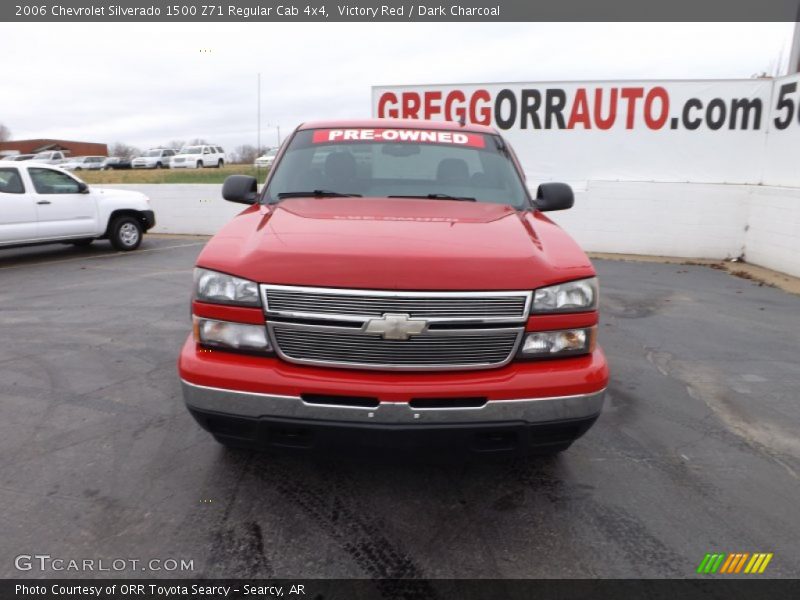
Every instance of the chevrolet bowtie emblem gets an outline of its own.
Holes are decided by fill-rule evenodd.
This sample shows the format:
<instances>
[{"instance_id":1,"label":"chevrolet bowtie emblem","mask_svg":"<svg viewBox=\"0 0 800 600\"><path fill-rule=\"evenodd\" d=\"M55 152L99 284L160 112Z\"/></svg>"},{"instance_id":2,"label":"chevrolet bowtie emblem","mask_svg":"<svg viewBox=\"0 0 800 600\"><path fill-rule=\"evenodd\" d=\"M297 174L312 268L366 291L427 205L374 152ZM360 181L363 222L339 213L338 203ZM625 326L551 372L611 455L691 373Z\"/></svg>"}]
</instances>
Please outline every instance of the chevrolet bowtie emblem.
<instances>
[{"instance_id":1,"label":"chevrolet bowtie emblem","mask_svg":"<svg viewBox=\"0 0 800 600\"><path fill-rule=\"evenodd\" d=\"M413 335L417 335L423 332L427 326L427 321L423 319L411 319L409 314L390 314L386 313L380 318L375 318L368 321L365 325L363 331L369 334L380 334L384 339L391 340L407 340Z\"/></svg>"}]
</instances>

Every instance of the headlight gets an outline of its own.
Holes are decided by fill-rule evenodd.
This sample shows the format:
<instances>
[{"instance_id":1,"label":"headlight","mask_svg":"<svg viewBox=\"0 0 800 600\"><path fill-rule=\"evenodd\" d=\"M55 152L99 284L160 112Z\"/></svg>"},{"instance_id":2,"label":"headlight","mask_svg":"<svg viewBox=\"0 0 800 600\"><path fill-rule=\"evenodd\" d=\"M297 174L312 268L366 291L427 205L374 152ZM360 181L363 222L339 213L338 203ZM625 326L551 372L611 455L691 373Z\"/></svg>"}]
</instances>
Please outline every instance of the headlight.
<instances>
[{"instance_id":1,"label":"headlight","mask_svg":"<svg viewBox=\"0 0 800 600\"><path fill-rule=\"evenodd\" d=\"M578 280L538 289L534 291L532 313L575 312L581 312L597 309L598 289L597 278L593 278Z\"/></svg>"},{"instance_id":2,"label":"headlight","mask_svg":"<svg viewBox=\"0 0 800 600\"><path fill-rule=\"evenodd\" d=\"M265 352L272 351L267 335L265 325L255 325L216 320L199 317L194 317L194 333L195 341L206 346Z\"/></svg>"},{"instance_id":3,"label":"headlight","mask_svg":"<svg viewBox=\"0 0 800 600\"><path fill-rule=\"evenodd\" d=\"M194 272L195 290L195 299L206 302L224 304L231 304L249 306L260 306L258 283L225 274L197 267Z\"/></svg>"},{"instance_id":4,"label":"headlight","mask_svg":"<svg viewBox=\"0 0 800 600\"><path fill-rule=\"evenodd\" d=\"M520 358L542 358L572 355L588 354L594 350L595 343L596 327L587 328L527 333L524 338L519 353Z\"/></svg>"}]
</instances>

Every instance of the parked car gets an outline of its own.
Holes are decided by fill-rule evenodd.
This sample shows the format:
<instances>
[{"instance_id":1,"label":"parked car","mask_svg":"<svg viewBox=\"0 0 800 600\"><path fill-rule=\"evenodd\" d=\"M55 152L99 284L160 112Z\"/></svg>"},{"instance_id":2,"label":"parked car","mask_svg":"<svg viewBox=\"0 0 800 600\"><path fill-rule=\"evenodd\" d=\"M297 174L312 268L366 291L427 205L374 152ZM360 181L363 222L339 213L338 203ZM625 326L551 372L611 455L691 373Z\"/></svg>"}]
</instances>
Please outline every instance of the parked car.
<instances>
[{"instance_id":1,"label":"parked car","mask_svg":"<svg viewBox=\"0 0 800 600\"><path fill-rule=\"evenodd\" d=\"M16 246L64 242L85 246L98 239L108 239L116 250L127 251L137 249L141 242L143 234L155 225L155 217L149 199L139 192L91 187L72 174L56 166L30 161L0 161L0 204L4 208L0 213L0 248Z\"/></svg>"},{"instance_id":2,"label":"parked car","mask_svg":"<svg viewBox=\"0 0 800 600\"><path fill-rule=\"evenodd\" d=\"M535 198L528 193L522 169L508 143L491 127L430 121L370 120L303 124L294 131L260 192L255 178L241 175L227 177L221 193L226 200L251 205L228 223L206 244L196 261L192 303L193 329L181 351L178 364L185 402L197 421L224 445L256 447L326 448L336 440L364 447L391 446L490 452L549 453L564 450L593 424L601 410L609 375L603 351L597 346L598 290L595 270L582 249L544 213L573 207L573 190L564 183L541 183Z\"/></svg>"},{"instance_id":3,"label":"parked car","mask_svg":"<svg viewBox=\"0 0 800 600\"><path fill-rule=\"evenodd\" d=\"M171 158L176 154L175 150L159 148L155 148L149 150L137 157L133 158L130 165L135 169L139 168L150 169L159 169L169 167Z\"/></svg>"},{"instance_id":4,"label":"parked car","mask_svg":"<svg viewBox=\"0 0 800 600\"><path fill-rule=\"evenodd\" d=\"M195 145L181 148L179 152L170 160L170 168L185 168L222 167L227 159L224 151L220 146L210 145Z\"/></svg>"},{"instance_id":5,"label":"parked car","mask_svg":"<svg viewBox=\"0 0 800 600\"><path fill-rule=\"evenodd\" d=\"M258 168L270 168L273 164L279 148L271 148L261 156L255 159L254 166Z\"/></svg>"},{"instance_id":6,"label":"parked car","mask_svg":"<svg viewBox=\"0 0 800 600\"><path fill-rule=\"evenodd\" d=\"M32 160L34 160L40 163L51 164L58 164L66 160L67 157L64 151L44 151L35 154Z\"/></svg>"},{"instance_id":7,"label":"parked car","mask_svg":"<svg viewBox=\"0 0 800 600\"><path fill-rule=\"evenodd\" d=\"M87 170L101 170L105 163L106 157L102 156L80 156L67 159L58 165L62 169L74 171Z\"/></svg>"},{"instance_id":8,"label":"parked car","mask_svg":"<svg viewBox=\"0 0 800 600\"><path fill-rule=\"evenodd\" d=\"M131 169L131 159L127 157L108 157L104 162L103 169L106 170Z\"/></svg>"},{"instance_id":9,"label":"parked car","mask_svg":"<svg viewBox=\"0 0 800 600\"><path fill-rule=\"evenodd\" d=\"M21 161L30 160L34 158L35 154L15 154L17 155L12 155L1 157L0 156L0 160Z\"/></svg>"}]
</instances>

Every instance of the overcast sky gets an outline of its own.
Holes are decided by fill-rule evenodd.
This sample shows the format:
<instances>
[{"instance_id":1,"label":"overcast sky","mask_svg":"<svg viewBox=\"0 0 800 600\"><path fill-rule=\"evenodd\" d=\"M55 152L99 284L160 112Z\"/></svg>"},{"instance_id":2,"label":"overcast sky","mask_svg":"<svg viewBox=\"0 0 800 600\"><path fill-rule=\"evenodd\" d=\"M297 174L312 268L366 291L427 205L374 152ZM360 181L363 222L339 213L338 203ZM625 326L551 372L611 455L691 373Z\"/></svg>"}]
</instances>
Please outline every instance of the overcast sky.
<instances>
[{"instance_id":1,"label":"overcast sky","mask_svg":"<svg viewBox=\"0 0 800 600\"><path fill-rule=\"evenodd\" d=\"M256 141L257 73L262 72L262 144L275 144L277 124L283 136L303 120L370 116L371 85L608 79L704 78L746 78L760 72L782 73L788 58L793 23L721 24L428 24L295 24L250 23L234 24L101 24L1 23L0 28L0 122L10 128L14 139L55 138L131 144L142 148L200 137L229 148Z\"/></svg>"}]
</instances>

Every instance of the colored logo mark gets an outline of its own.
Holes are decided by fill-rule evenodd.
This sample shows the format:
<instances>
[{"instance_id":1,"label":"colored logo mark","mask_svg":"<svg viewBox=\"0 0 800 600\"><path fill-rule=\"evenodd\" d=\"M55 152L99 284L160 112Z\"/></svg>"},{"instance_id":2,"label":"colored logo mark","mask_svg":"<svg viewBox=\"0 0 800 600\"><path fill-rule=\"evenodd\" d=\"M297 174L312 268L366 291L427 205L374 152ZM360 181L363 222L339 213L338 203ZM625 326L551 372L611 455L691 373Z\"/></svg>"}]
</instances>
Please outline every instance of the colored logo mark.
<instances>
[{"instance_id":1,"label":"colored logo mark","mask_svg":"<svg viewBox=\"0 0 800 600\"><path fill-rule=\"evenodd\" d=\"M767 566L773 557L773 553L707 553L697 568L696 572L702 574L759 574L764 572Z\"/></svg>"}]
</instances>

